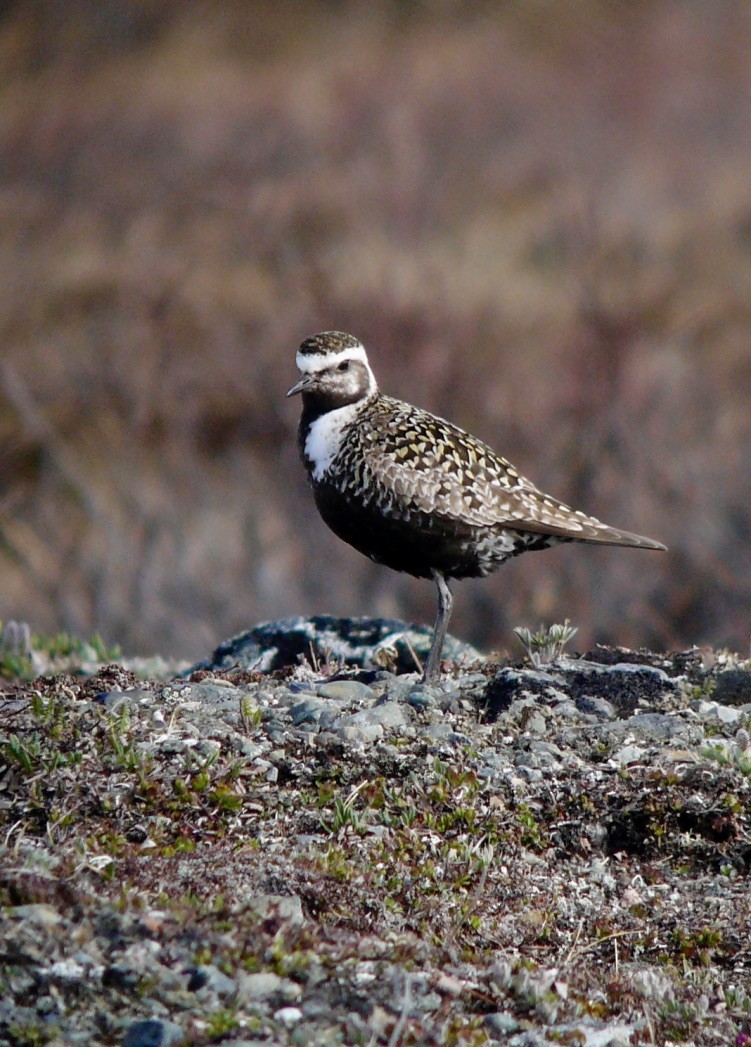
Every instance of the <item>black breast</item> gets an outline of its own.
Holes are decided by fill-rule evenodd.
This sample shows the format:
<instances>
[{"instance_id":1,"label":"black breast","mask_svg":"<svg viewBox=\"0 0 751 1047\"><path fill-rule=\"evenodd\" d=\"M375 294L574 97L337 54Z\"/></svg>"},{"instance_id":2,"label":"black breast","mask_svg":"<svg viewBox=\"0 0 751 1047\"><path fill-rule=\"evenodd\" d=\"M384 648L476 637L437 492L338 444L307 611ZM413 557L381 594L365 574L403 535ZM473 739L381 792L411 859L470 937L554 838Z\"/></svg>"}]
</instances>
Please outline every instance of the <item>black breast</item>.
<instances>
[{"instance_id":1,"label":"black breast","mask_svg":"<svg viewBox=\"0 0 751 1047\"><path fill-rule=\"evenodd\" d=\"M469 577L485 574L475 550L475 543L483 537L479 529L435 515L413 512L407 516L371 501L365 504L362 499L350 500L332 484L324 482L314 486L315 501L321 517L337 536L376 562L417 577L430 578L432 570L439 570L448 577Z\"/></svg>"}]
</instances>

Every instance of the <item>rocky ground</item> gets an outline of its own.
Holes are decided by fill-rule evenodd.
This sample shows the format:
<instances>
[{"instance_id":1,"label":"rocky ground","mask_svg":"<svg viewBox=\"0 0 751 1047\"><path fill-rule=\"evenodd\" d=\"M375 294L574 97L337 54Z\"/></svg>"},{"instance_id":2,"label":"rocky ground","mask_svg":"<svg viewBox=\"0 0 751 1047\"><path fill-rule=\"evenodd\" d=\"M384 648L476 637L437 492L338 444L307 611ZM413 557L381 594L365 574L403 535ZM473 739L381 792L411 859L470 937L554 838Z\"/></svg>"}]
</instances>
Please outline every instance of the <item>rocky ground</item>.
<instances>
[{"instance_id":1,"label":"rocky ground","mask_svg":"<svg viewBox=\"0 0 751 1047\"><path fill-rule=\"evenodd\" d=\"M751 1044L751 664L732 655L694 651L671 655L600 648L583 656L514 664L467 659L446 663L440 688L425 688L411 669L424 649L425 635L380 627L364 655L353 632L336 653L341 624L331 619L325 644L314 645L325 624L288 623L234 640L194 672L178 677L155 665L49 664L35 680L5 679L0 716L0 1042L18 1044L234 1044L491 1044L532 1045Z\"/></svg>"}]
</instances>

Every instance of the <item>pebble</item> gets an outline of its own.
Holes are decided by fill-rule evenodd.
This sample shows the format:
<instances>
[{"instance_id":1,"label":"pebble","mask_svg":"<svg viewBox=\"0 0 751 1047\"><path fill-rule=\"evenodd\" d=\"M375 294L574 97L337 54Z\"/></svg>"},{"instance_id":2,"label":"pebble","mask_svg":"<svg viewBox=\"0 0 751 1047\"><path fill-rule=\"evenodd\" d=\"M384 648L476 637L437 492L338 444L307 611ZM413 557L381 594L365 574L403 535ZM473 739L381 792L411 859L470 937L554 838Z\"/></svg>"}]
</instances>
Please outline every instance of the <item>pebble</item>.
<instances>
[{"instance_id":1,"label":"pebble","mask_svg":"<svg viewBox=\"0 0 751 1047\"><path fill-rule=\"evenodd\" d=\"M400 704L389 702L383 702L373 707L361 710L342 718L339 722L339 726L360 726L379 725L384 728L396 728L406 726L408 721L403 708Z\"/></svg>"},{"instance_id":2,"label":"pebble","mask_svg":"<svg viewBox=\"0 0 751 1047\"><path fill-rule=\"evenodd\" d=\"M727 670L718 674L713 692L713 698L718 702L733 705L751 705L751 670L738 668Z\"/></svg>"},{"instance_id":3,"label":"pebble","mask_svg":"<svg viewBox=\"0 0 751 1047\"><path fill-rule=\"evenodd\" d=\"M711 722L713 720L725 724L735 724L743 717L743 710L739 707L733 707L720 704L715 701L699 700L691 703L691 706L699 715L703 719Z\"/></svg>"},{"instance_id":4,"label":"pebble","mask_svg":"<svg viewBox=\"0 0 751 1047\"><path fill-rule=\"evenodd\" d=\"M601 697L584 695L577 699L575 704L580 712L593 719L600 720L611 720L616 718L617 714L616 710L612 703Z\"/></svg>"},{"instance_id":5,"label":"pebble","mask_svg":"<svg viewBox=\"0 0 751 1047\"><path fill-rule=\"evenodd\" d=\"M485 1023L491 1033L500 1035L506 1037L519 1029L519 1023L510 1012L504 1011L487 1014L485 1018Z\"/></svg>"},{"instance_id":6,"label":"pebble","mask_svg":"<svg viewBox=\"0 0 751 1047\"><path fill-rule=\"evenodd\" d=\"M59 923L62 917L53 906L42 903L35 903L10 907L4 910L6 915L41 926L51 927Z\"/></svg>"},{"instance_id":7,"label":"pebble","mask_svg":"<svg viewBox=\"0 0 751 1047\"><path fill-rule=\"evenodd\" d=\"M167 1047L185 1042L186 1038L184 1033L180 1026L170 1021L154 1019L149 1019L136 1022L130 1026L123 1040L123 1047Z\"/></svg>"},{"instance_id":8,"label":"pebble","mask_svg":"<svg viewBox=\"0 0 751 1047\"><path fill-rule=\"evenodd\" d=\"M321 684L315 689L321 697L341 701L361 701L374 700L376 696L372 688L356 680L338 680Z\"/></svg>"},{"instance_id":9,"label":"pebble","mask_svg":"<svg viewBox=\"0 0 751 1047\"><path fill-rule=\"evenodd\" d=\"M236 983L214 965L200 965L191 972L187 987L189 991L203 994L203 998L210 994L214 994L220 997L232 995L236 990Z\"/></svg>"},{"instance_id":10,"label":"pebble","mask_svg":"<svg viewBox=\"0 0 751 1047\"><path fill-rule=\"evenodd\" d=\"M623 766L639 762L644 756L647 751L645 748L633 744L624 746L611 756L611 762L619 766Z\"/></svg>"},{"instance_id":11,"label":"pebble","mask_svg":"<svg viewBox=\"0 0 751 1047\"><path fill-rule=\"evenodd\" d=\"M441 972L437 978L435 983L435 987L440 993L454 997L460 996L465 989L465 983L455 976Z\"/></svg>"},{"instance_id":12,"label":"pebble","mask_svg":"<svg viewBox=\"0 0 751 1047\"><path fill-rule=\"evenodd\" d=\"M237 976L237 994L239 1003L267 998L280 992L284 980L273 972L242 973Z\"/></svg>"},{"instance_id":13,"label":"pebble","mask_svg":"<svg viewBox=\"0 0 751 1047\"><path fill-rule=\"evenodd\" d=\"M640 739L653 742L658 741L662 742L687 737L691 732L689 725L683 720L673 715L658 713L637 713L611 726L612 733L618 733L629 734Z\"/></svg>"},{"instance_id":14,"label":"pebble","mask_svg":"<svg viewBox=\"0 0 751 1047\"><path fill-rule=\"evenodd\" d=\"M240 703L243 693L242 689L223 680L217 679L192 683L178 692L178 703L182 706L187 706L195 702L198 708L203 710L210 709L217 713L222 713L234 718L239 711Z\"/></svg>"},{"instance_id":15,"label":"pebble","mask_svg":"<svg viewBox=\"0 0 751 1047\"><path fill-rule=\"evenodd\" d=\"M279 1021L288 1026L292 1026L298 1022L303 1018L303 1012L299 1007L293 1006L288 1006L279 1009L274 1015L275 1020Z\"/></svg>"},{"instance_id":16,"label":"pebble","mask_svg":"<svg viewBox=\"0 0 751 1047\"><path fill-rule=\"evenodd\" d=\"M152 698L151 692L147 692L139 689L130 691L114 690L99 693L94 700L110 712L113 712L124 709L134 709L144 697Z\"/></svg>"},{"instance_id":17,"label":"pebble","mask_svg":"<svg viewBox=\"0 0 751 1047\"><path fill-rule=\"evenodd\" d=\"M313 698L307 698L303 700L295 703L290 709L290 714L292 721L295 726L300 726L307 723L312 724L318 724L323 714L330 709L329 704L319 699Z\"/></svg>"},{"instance_id":18,"label":"pebble","mask_svg":"<svg viewBox=\"0 0 751 1047\"><path fill-rule=\"evenodd\" d=\"M295 895L264 894L252 896L245 900L245 904L263 918L273 916L294 926L301 926L304 922L301 899Z\"/></svg>"},{"instance_id":19,"label":"pebble","mask_svg":"<svg viewBox=\"0 0 751 1047\"><path fill-rule=\"evenodd\" d=\"M351 725L345 725L337 728L335 734L343 741L356 746L364 746L372 743L378 740L383 736L384 730L381 724L362 725L361 726Z\"/></svg>"},{"instance_id":20,"label":"pebble","mask_svg":"<svg viewBox=\"0 0 751 1047\"><path fill-rule=\"evenodd\" d=\"M406 698L408 704L419 711L423 711L435 704L435 697L429 689L417 686L410 690Z\"/></svg>"},{"instance_id":21,"label":"pebble","mask_svg":"<svg viewBox=\"0 0 751 1047\"><path fill-rule=\"evenodd\" d=\"M538 712L534 712L525 718L524 728L526 732L536 735L541 736L545 734L547 729L545 718Z\"/></svg>"},{"instance_id":22,"label":"pebble","mask_svg":"<svg viewBox=\"0 0 751 1047\"><path fill-rule=\"evenodd\" d=\"M438 743L452 743L460 739L450 724L444 723L430 724L419 729L419 736L431 742Z\"/></svg>"}]
</instances>

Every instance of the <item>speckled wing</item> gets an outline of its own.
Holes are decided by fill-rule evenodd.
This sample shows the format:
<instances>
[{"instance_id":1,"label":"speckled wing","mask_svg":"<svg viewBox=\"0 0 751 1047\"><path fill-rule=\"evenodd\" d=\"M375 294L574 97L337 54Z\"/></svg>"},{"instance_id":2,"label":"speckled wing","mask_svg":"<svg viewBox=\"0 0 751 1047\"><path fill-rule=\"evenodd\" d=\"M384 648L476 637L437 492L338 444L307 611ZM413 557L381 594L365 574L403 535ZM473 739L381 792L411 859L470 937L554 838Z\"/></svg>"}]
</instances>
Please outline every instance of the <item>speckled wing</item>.
<instances>
[{"instance_id":1,"label":"speckled wing","mask_svg":"<svg viewBox=\"0 0 751 1047\"><path fill-rule=\"evenodd\" d=\"M385 505L391 502L402 512L425 513L458 527L505 528L597 543L662 548L660 544L634 534L609 527L592 517L576 511L541 491L487 445L446 421L403 402L382 396L370 408L367 424L360 424L358 431L363 442L360 452L368 470L382 489L381 502Z\"/></svg>"}]
</instances>

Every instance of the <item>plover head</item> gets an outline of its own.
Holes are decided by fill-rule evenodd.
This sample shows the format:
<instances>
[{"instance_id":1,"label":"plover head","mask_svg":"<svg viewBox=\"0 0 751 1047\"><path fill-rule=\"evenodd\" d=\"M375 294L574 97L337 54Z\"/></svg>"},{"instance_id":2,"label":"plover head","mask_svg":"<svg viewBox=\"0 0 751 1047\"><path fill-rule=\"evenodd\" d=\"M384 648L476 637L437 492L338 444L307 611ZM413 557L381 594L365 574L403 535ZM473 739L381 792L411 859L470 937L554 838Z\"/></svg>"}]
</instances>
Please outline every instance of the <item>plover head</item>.
<instances>
[{"instance_id":1,"label":"plover head","mask_svg":"<svg viewBox=\"0 0 751 1047\"><path fill-rule=\"evenodd\" d=\"M301 344L296 356L296 362L301 374L300 380L287 391L287 397L302 393L305 401L315 401L319 409L331 410L370 399L378 393L378 387L362 343L352 335L336 331L326 331L308 338Z\"/></svg>"}]
</instances>

